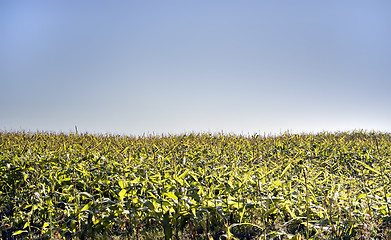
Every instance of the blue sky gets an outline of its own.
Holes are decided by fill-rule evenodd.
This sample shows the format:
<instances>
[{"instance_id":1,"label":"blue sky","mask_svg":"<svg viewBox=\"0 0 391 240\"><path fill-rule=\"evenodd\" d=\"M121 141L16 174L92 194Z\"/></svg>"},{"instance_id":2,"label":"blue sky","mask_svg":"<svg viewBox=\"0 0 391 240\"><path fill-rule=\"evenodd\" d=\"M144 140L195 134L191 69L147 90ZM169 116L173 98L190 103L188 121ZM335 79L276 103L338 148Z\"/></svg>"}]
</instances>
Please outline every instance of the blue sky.
<instances>
[{"instance_id":1,"label":"blue sky","mask_svg":"<svg viewBox=\"0 0 391 240\"><path fill-rule=\"evenodd\" d=\"M80 131L94 133L107 133L139 135L145 133L223 132L243 134L263 133L336 131L360 129L391 131L391 112L389 108L391 101L391 2L386 0L316 1L233 1L229 0L203 1L75 1L5 1L0 4L0 130L58 131L69 132L77 126Z\"/></svg>"}]
</instances>

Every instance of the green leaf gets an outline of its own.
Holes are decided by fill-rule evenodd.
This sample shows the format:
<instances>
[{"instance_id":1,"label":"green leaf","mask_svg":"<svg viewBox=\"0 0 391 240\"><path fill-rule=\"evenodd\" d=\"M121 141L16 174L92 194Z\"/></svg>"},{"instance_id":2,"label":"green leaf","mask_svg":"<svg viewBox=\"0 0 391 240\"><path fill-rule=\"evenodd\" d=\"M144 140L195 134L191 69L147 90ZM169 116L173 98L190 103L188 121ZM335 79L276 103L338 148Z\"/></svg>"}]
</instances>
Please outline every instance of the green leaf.
<instances>
[{"instance_id":1,"label":"green leaf","mask_svg":"<svg viewBox=\"0 0 391 240\"><path fill-rule=\"evenodd\" d=\"M30 226L30 222L28 221L24 224L23 229L25 229L25 228Z\"/></svg>"},{"instance_id":2,"label":"green leaf","mask_svg":"<svg viewBox=\"0 0 391 240\"><path fill-rule=\"evenodd\" d=\"M13 236L20 235L20 234L28 232L27 230L19 230L15 232L11 235Z\"/></svg>"},{"instance_id":3,"label":"green leaf","mask_svg":"<svg viewBox=\"0 0 391 240\"><path fill-rule=\"evenodd\" d=\"M380 175L382 174L375 169L371 167L365 163L361 161L355 159L355 161L359 163L367 169L379 175Z\"/></svg>"},{"instance_id":4,"label":"green leaf","mask_svg":"<svg viewBox=\"0 0 391 240\"><path fill-rule=\"evenodd\" d=\"M140 178L138 177L134 179L129 183L133 184L138 183L140 182Z\"/></svg>"},{"instance_id":5,"label":"green leaf","mask_svg":"<svg viewBox=\"0 0 391 240\"><path fill-rule=\"evenodd\" d=\"M126 188L126 182L122 180L121 179L118 183L121 188L122 189Z\"/></svg>"},{"instance_id":6,"label":"green leaf","mask_svg":"<svg viewBox=\"0 0 391 240\"><path fill-rule=\"evenodd\" d=\"M178 197L172 192L167 192L162 195L164 195L169 198L173 199L178 200Z\"/></svg>"},{"instance_id":7,"label":"green leaf","mask_svg":"<svg viewBox=\"0 0 391 240\"><path fill-rule=\"evenodd\" d=\"M291 165L291 162L289 162L289 163L283 171L280 176L280 178L284 176L286 172L290 169Z\"/></svg>"},{"instance_id":8,"label":"green leaf","mask_svg":"<svg viewBox=\"0 0 391 240\"><path fill-rule=\"evenodd\" d=\"M177 178L182 179L183 179L190 170L191 169L187 169L187 170L177 177Z\"/></svg>"},{"instance_id":9,"label":"green leaf","mask_svg":"<svg viewBox=\"0 0 391 240\"><path fill-rule=\"evenodd\" d=\"M118 194L118 195L120 199L120 201L124 201L123 200L127 192L126 189L122 189Z\"/></svg>"},{"instance_id":10,"label":"green leaf","mask_svg":"<svg viewBox=\"0 0 391 240\"><path fill-rule=\"evenodd\" d=\"M359 199L366 197L368 195L364 194L360 194L357 198L357 200L361 200Z\"/></svg>"},{"instance_id":11,"label":"green leaf","mask_svg":"<svg viewBox=\"0 0 391 240\"><path fill-rule=\"evenodd\" d=\"M67 177L69 178L65 178L58 180L61 182L71 181L73 179L71 178Z\"/></svg>"},{"instance_id":12,"label":"green leaf","mask_svg":"<svg viewBox=\"0 0 391 240\"><path fill-rule=\"evenodd\" d=\"M84 206L80 211L82 212L83 211L89 210L89 209L93 204L93 202L90 202Z\"/></svg>"}]
</instances>

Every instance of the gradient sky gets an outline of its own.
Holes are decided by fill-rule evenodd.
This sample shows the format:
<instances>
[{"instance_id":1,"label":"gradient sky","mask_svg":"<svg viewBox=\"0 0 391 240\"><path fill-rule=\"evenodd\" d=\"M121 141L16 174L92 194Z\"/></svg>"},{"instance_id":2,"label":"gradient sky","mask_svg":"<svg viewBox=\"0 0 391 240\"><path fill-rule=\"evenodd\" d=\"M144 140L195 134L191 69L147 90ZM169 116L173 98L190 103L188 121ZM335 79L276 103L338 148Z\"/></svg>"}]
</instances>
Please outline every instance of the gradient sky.
<instances>
[{"instance_id":1,"label":"gradient sky","mask_svg":"<svg viewBox=\"0 0 391 240\"><path fill-rule=\"evenodd\" d=\"M240 134L296 132L340 131L357 129L391 131L391 0L276 1L245 0L185 1L168 0L164 1L75 1L17 1L6 0L0 2L0 130L54 131L71 132L77 126L80 131L92 133L106 133L139 135L145 133L223 132Z\"/></svg>"}]
</instances>

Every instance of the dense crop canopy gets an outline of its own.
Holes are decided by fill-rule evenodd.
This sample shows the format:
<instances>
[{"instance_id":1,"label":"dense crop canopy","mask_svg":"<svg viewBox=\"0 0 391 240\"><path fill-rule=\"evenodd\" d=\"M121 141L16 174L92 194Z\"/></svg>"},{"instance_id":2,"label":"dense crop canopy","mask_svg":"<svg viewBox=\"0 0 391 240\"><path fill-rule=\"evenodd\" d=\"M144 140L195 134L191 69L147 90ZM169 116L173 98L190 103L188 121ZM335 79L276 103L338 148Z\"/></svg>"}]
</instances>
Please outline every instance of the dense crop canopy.
<instances>
[{"instance_id":1,"label":"dense crop canopy","mask_svg":"<svg viewBox=\"0 0 391 240\"><path fill-rule=\"evenodd\" d=\"M115 237L126 239L334 239L383 238L390 237L390 208L391 134L370 132L328 133L295 135L287 134L276 137L199 134L168 136L129 137L109 135L32 133L18 132L1 132L0 137L0 229L2 238L90 239Z\"/></svg>"}]
</instances>

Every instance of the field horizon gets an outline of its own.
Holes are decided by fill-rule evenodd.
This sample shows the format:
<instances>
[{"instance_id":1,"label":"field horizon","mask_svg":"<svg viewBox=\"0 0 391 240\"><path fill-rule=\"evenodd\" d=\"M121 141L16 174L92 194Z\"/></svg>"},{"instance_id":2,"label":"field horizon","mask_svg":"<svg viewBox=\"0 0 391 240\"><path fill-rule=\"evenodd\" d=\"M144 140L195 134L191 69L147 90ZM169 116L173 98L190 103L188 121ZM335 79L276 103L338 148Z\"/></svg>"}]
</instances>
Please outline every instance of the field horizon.
<instances>
[{"instance_id":1,"label":"field horizon","mask_svg":"<svg viewBox=\"0 0 391 240\"><path fill-rule=\"evenodd\" d=\"M109 136L113 137L117 136L126 137L136 138L149 137L166 137L175 136L198 135L225 136L230 136L251 137L258 136L266 138L269 137L280 137L286 135L306 135L329 134L352 134L356 133L371 134L390 134L391 132L387 130L371 129L328 130L320 130L310 131L306 130L300 131L290 130L292 129L281 130L278 132L254 131L250 132L239 132L223 130L213 131L208 130L204 131L196 131L196 130L176 132L162 132L158 133L146 131L146 132L138 134L127 133L109 132L111 131L106 132L79 130L78 126L75 126L74 129L65 130L43 130L35 129L37 130L25 129L4 129L0 130L0 133L20 133L33 135L36 134L64 135L81 135L104 136Z\"/></svg>"}]
</instances>

